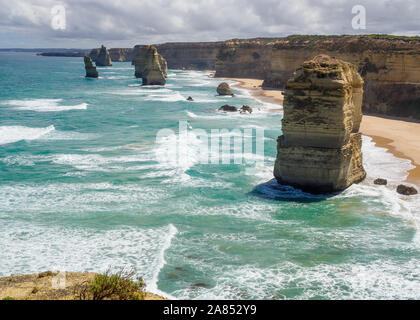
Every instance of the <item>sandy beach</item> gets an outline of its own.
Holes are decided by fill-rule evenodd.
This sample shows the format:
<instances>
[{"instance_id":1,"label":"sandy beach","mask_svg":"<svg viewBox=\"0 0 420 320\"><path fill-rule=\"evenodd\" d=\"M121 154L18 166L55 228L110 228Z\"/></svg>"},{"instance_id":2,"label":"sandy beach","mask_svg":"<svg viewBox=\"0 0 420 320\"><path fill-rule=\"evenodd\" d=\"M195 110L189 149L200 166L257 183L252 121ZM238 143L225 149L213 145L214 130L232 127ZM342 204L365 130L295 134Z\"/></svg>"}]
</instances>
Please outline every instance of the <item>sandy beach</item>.
<instances>
[{"instance_id":1,"label":"sandy beach","mask_svg":"<svg viewBox=\"0 0 420 320\"><path fill-rule=\"evenodd\" d=\"M240 83L232 87L238 87L243 88L248 90L252 95L260 100L270 103L277 104L282 104L284 99L282 90L271 90L262 89L263 80L256 79L238 78L225 78L223 79L234 81Z\"/></svg>"},{"instance_id":2,"label":"sandy beach","mask_svg":"<svg viewBox=\"0 0 420 320\"><path fill-rule=\"evenodd\" d=\"M410 170L407 181L420 186L420 123L406 121L395 119L364 115L362 121L360 131L365 135L372 137L377 146L384 147L390 152L396 156L402 158L409 159L415 167L414 169Z\"/></svg>"},{"instance_id":3,"label":"sandy beach","mask_svg":"<svg viewBox=\"0 0 420 320\"><path fill-rule=\"evenodd\" d=\"M389 152L400 158L409 159L415 167L409 173L407 181L420 186L420 123L401 120L401 119L379 117L375 116L364 115L360 130L363 134L371 137L377 146L387 148ZM232 78L225 78L223 79L239 82L235 86L249 90L254 97L263 101L275 104L283 104L283 92L280 90L264 90L261 86L264 80L254 79Z\"/></svg>"}]
</instances>

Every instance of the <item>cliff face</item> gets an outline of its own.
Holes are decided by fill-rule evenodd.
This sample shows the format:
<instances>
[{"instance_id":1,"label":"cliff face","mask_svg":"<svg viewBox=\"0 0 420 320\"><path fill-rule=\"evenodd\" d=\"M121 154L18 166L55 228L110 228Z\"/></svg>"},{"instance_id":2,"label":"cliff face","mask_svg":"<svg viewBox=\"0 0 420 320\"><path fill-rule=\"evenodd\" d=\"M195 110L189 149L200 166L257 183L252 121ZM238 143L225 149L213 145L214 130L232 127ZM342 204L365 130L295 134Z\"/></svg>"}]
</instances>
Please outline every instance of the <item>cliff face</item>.
<instances>
[{"instance_id":1,"label":"cliff face","mask_svg":"<svg viewBox=\"0 0 420 320\"><path fill-rule=\"evenodd\" d=\"M161 55L166 59L169 69L206 70L214 70L215 68L216 57L224 42L204 42L190 43L186 42L184 43L168 43L156 45L156 47Z\"/></svg>"},{"instance_id":2,"label":"cliff face","mask_svg":"<svg viewBox=\"0 0 420 320\"><path fill-rule=\"evenodd\" d=\"M270 75L272 48L273 44L272 39L266 39L263 38L259 39L240 40L236 39L226 41L220 49L217 55L217 60L215 66L216 72L215 77L232 77L249 78L264 79Z\"/></svg>"},{"instance_id":3,"label":"cliff face","mask_svg":"<svg viewBox=\"0 0 420 320\"><path fill-rule=\"evenodd\" d=\"M273 45L270 73L264 81L264 87L284 88L288 79L302 62L311 57L320 54L325 54L354 63L365 82L364 89L364 98L363 111L370 113L375 113L398 116L411 116L420 120L420 40L402 37L346 36L330 36L320 37L303 36L299 37L290 37L279 40Z\"/></svg>"},{"instance_id":4,"label":"cliff face","mask_svg":"<svg viewBox=\"0 0 420 320\"><path fill-rule=\"evenodd\" d=\"M134 56L134 52L133 48L112 48L108 50L111 60L114 61L123 62L132 61ZM89 55L92 59L92 60L96 62L97 57L99 54L101 48L95 48L90 51Z\"/></svg>"},{"instance_id":5,"label":"cliff face","mask_svg":"<svg viewBox=\"0 0 420 320\"><path fill-rule=\"evenodd\" d=\"M363 89L363 81L354 65L325 55L321 55L304 63L287 83L284 104L284 117L282 121L283 136L278 138L278 153L274 170L274 175L279 183L291 185L313 193L325 193L343 190L352 184L359 182L364 179L366 174L363 168L361 148L362 143L361 136L358 132L362 116L361 109Z\"/></svg>"}]
</instances>

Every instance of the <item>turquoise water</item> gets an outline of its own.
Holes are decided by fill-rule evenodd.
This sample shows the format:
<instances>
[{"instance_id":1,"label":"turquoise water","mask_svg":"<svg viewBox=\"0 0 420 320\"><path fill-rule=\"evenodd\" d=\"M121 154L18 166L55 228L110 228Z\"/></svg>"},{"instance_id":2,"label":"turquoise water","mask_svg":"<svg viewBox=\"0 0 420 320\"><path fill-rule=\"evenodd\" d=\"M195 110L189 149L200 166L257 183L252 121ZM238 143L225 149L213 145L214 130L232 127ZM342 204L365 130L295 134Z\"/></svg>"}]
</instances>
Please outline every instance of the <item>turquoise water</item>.
<instances>
[{"instance_id":1,"label":"turquoise water","mask_svg":"<svg viewBox=\"0 0 420 320\"><path fill-rule=\"evenodd\" d=\"M276 106L255 100L244 90L235 89L236 97L217 97L214 92L219 80L210 78L206 72L171 70L166 87L140 87L130 63L115 63L111 68L99 68L100 79L84 79L83 59L41 57L26 53L0 53L0 275L39 272L52 269L75 271L103 271L109 267L133 266L147 283L149 290L175 298L202 299L321 299L420 298L420 279L419 196L409 198L397 195L392 187L405 178L412 165L374 146L370 138L364 137L364 161L368 174L368 180L339 194L326 197L312 196L290 188L279 186L272 178L276 139L281 133L281 114ZM180 120L187 120L189 129L213 129L264 130L265 164L257 167L250 161L240 164L200 164L197 150L203 143L192 134L188 136L185 152L188 157L181 163L161 161L160 156L175 157L169 147L177 144L175 135L156 141L158 131L167 127L177 133ZM255 112L250 115L216 113L216 109L224 103L253 105ZM379 176L390 179L390 187L374 186L371 180ZM245 159L256 159L247 152ZM184 101L191 95L195 102Z\"/></svg>"}]
</instances>

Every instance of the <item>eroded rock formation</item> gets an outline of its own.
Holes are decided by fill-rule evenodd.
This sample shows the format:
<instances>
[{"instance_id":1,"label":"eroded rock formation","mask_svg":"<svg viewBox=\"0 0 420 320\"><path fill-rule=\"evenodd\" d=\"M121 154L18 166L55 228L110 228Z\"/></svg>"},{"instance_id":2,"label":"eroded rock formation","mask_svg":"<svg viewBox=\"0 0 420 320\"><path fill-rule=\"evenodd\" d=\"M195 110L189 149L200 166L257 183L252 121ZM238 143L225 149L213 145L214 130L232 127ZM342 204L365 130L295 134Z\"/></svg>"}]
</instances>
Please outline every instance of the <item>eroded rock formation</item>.
<instances>
[{"instance_id":1,"label":"eroded rock formation","mask_svg":"<svg viewBox=\"0 0 420 320\"><path fill-rule=\"evenodd\" d=\"M227 82L223 82L219 84L216 90L218 94L222 96L229 95L233 96L233 94L230 88L229 84L225 83Z\"/></svg>"},{"instance_id":2,"label":"eroded rock formation","mask_svg":"<svg viewBox=\"0 0 420 320\"><path fill-rule=\"evenodd\" d=\"M362 181L366 175L363 167L361 147L362 143L361 134L358 132L362 116L361 109L363 90L363 81L354 65L325 55L320 55L311 60L304 62L287 83L284 104L284 117L282 121L283 135L278 138L278 153L274 170L274 175L279 183L290 185L312 193L326 193L343 190L352 184Z\"/></svg>"},{"instance_id":3,"label":"eroded rock formation","mask_svg":"<svg viewBox=\"0 0 420 320\"><path fill-rule=\"evenodd\" d=\"M87 56L84 56L84 61L86 73L86 76L84 77L98 78L98 73L95 66L94 66L91 58Z\"/></svg>"},{"instance_id":4,"label":"eroded rock formation","mask_svg":"<svg viewBox=\"0 0 420 320\"><path fill-rule=\"evenodd\" d=\"M108 50L102 45L97 56L95 60L96 66L112 66L112 61Z\"/></svg>"},{"instance_id":5,"label":"eroded rock formation","mask_svg":"<svg viewBox=\"0 0 420 320\"><path fill-rule=\"evenodd\" d=\"M143 85L164 85L166 82L167 69L167 65L166 61L163 57L159 55L155 46L148 45L146 46L142 46L137 48L135 56L135 76L138 78L142 78Z\"/></svg>"}]
</instances>

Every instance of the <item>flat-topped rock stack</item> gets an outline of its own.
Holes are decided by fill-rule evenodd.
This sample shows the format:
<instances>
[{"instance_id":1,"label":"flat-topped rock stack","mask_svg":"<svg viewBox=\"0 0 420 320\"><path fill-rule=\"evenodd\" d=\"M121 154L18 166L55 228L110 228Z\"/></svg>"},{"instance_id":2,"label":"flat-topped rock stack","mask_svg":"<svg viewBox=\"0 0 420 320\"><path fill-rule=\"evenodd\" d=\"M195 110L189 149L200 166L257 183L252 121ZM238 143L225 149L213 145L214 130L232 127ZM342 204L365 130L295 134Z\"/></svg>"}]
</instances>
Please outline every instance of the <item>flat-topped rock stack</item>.
<instances>
[{"instance_id":1,"label":"flat-topped rock stack","mask_svg":"<svg viewBox=\"0 0 420 320\"><path fill-rule=\"evenodd\" d=\"M167 69L167 65L166 61L158 52L155 46L148 45L138 47L135 54L135 76L138 78L142 78L143 85L163 85L166 83Z\"/></svg>"},{"instance_id":2,"label":"flat-topped rock stack","mask_svg":"<svg viewBox=\"0 0 420 320\"><path fill-rule=\"evenodd\" d=\"M93 65L92 58L88 57L89 56L84 56L84 61L86 73L86 76L84 77L94 78L98 78L98 72L95 66Z\"/></svg>"},{"instance_id":3,"label":"flat-topped rock stack","mask_svg":"<svg viewBox=\"0 0 420 320\"><path fill-rule=\"evenodd\" d=\"M326 193L344 190L352 184L362 181L366 175L363 167L361 147L362 141L359 129L362 116L361 110L363 93L363 81L354 65L325 55L320 55L304 63L287 83L284 104L284 117L282 121L283 135L278 138L278 153L274 170L274 175L279 183L290 185L312 193Z\"/></svg>"}]
</instances>

